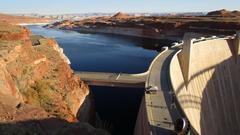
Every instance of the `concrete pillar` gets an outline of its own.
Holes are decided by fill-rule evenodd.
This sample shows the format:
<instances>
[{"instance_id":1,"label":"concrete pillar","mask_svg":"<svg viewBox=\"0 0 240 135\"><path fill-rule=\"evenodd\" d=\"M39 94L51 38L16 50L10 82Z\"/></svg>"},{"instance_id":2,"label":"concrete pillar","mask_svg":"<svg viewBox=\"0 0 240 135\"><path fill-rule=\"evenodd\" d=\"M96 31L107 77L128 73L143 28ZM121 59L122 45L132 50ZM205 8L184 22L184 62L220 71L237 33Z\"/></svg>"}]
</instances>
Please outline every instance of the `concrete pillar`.
<instances>
[{"instance_id":1,"label":"concrete pillar","mask_svg":"<svg viewBox=\"0 0 240 135\"><path fill-rule=\"evenodd\" d=\"M240 31L237 31L236 34L236 38L234 39L234 43L232 47L232 53L236 63L237 63L238 59L239 52L240 38Z\"/></svg>"},{"instance_id":2,"label":"concrete pillar","mask_svg":"<svg viewBox=\"0 0 240 135\"><path fill-rule=\"evenodd\" d=\"M236 33L236 37L233 39L228 39L227 42L228 40L228 45L232 54L232 56L236 64L237 64L239 52L240 38L240 31L237 31Z\"/></svg>"},{"instance_id":3,"label":"concrete pillar","mask_svg":"<svg viewBox=\"0 0 240 135\"><path fill-rule=\"evenodd\" d=\"M196 36L197 36L196 34L192 33L186 33L183 38L184 42L182 51L178 54L178 57L180 65L184 80L186 86L187 88L190 77L189 72L190 74L190 71L191 67L190 69L191 64L190 66L191 56L191 49Z\"/></svg>"}]
</instances>

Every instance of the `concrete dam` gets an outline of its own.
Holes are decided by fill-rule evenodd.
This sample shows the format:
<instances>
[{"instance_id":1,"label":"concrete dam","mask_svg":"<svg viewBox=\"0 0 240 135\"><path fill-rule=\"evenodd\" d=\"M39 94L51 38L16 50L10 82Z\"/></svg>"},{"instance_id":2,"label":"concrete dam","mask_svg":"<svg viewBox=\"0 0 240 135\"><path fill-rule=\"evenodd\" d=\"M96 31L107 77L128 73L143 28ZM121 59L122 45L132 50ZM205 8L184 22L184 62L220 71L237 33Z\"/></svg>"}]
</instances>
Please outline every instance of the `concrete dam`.
<instances>
[{"instance_id":1,"label":"concrete dam","mask_svg":"<svg viewBox=\"0 0 240 135\"><path fill-rule=\"evenodd\" d=\"M201 37L197 34L191 33L186 33L182 43L176 43L170 48L165 47L161 53L155 58L149 68L146 72L137 74L101 73L75 72L81 75L81 79L90 85L109 86L144 87L145 91L139 110L134 132L135 135L183 135L187 134L196 135L200 134L205 135L234 135L240 132L240 103L239 99L240 91L240 85L239 81L240 73L240 47L240 32L235 35L218 37L214 36L210 37Z\"/></svg>"},{"instance_id":2,"label":"concrete dam","mask_svg":"<svg viewBox=\"0 0 240 135\"><path fill-rule=\"evenodd\" d=\"M211 135L232 135L240 133L240 100L239 102L240 88L239 80L240 74L240 61L239 56L240 52L239 48L240 40L240 32L234 37L216 38L195 42L196 39L187 38L183 45L183 49L174 55L171 61L170 67L170 74L171 82L177 101L191 125L192 132L196 134Z\"/></svg>"}]
</instances>

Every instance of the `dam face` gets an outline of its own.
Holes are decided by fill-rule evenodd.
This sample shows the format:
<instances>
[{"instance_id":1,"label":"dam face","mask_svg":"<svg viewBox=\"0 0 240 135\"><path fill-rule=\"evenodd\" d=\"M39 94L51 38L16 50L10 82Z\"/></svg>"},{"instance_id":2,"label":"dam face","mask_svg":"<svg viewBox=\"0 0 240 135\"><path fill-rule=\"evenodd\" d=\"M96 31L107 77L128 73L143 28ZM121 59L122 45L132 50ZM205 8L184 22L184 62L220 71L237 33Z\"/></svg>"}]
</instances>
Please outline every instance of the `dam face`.
<instances>
[{"instance_id":1,"label":"dam face","mask_svg":"<svg viewBox=\"0 0 240 135\"><path fill-rule=\"evenodd\" d=\"M194 42L191 38L186 38L182 49L172 58L170 66L170 76L172 87L175 93L177 101L184 114L190 122L192 131L196 134L209 135L232 135L240 133L240 82L239 84L240 76L240 61L239 36L232 38L216 38L198 42Z\"/></svg>"}]
</instances>

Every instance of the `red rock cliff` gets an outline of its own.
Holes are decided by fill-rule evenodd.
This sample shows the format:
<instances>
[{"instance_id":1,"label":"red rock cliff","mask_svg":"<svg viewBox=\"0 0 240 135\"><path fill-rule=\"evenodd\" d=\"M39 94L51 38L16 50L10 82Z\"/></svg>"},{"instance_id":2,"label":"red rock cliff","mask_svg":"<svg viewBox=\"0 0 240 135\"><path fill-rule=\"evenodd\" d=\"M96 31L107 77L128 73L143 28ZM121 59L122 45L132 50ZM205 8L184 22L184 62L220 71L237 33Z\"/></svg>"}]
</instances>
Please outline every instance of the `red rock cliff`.
<instances>
[{"instance_id":1,"label":"red rock cliff","mask_svg":"<svg viewBox=\"0 0 240 135\"><path fill-rule=\"evenodd\" d=\"M89 18L81 20L69 21L65 20L65 21L55 23L47 25L46 27L53 28L72 30L84 33L104 33L122 35L140 37L156 39L163 39L178 40L183 37L184 33L189 32L200 33L207 36L212 35L230 35L235 34L235 31L240 29L240 11L233 11L221 10L219 11L210 12L205 16L184 16L180 15L176 16L132 16L127 15L120 12L115 15L111 17L107 17Z\"/></svg>"},{"instance_id":2,"label":"red rock cliff","mask_svg":"<svg viewBox=\"0 0 240 135\"><path fill-rule=\"evenodd\" d=\"M0 21L3 21L13 24L29 23L48 23L53 20L50 19L44 18L31 17L23 16L17 16L5 14L0 13Z\"/></svg>"},{"instance_id":3,"label":"red rock cliff","mask_svg":"<svg viewBox=\"0 0 240 135\"><path fill-rule=\"evenodd\" d=\"M89 93L88 87L81 81L79 76L74 75L73 72L68 64L68 60L54 39L38 38L38 44L33 46L32 43L33 36L31 35L30 31L23 27L16 26L1 22L0 25L0 127L4 127L4 129L0 128L0 131L6 131L6 134L12 134L7 132L12 131L12 127L17 127L17 128L26 127L22 129L31 128L25 124L19 124L20 120L29 123L26 121L38 120L38 124L40 121L40 129L33 127L35 129L39 132L46 132L46 134L53 134L52 129L57 131L63 127L68 127L67 131L72 130L67 122L77 122L77 113L83 109L87 109L81 107L86 98ZM80 132L86 132L82 129L92 128L90 125L81 127L80 124L76 124L78 125L76 130ZM90 131L95 132L94 127ZM43 126L49 123L49 126ZM15 122L14 126L11 124ZM60 125L55 127L54 126L60 124ZM47 119L44 122L43 119Z\"/></svg>"}]
</instances>

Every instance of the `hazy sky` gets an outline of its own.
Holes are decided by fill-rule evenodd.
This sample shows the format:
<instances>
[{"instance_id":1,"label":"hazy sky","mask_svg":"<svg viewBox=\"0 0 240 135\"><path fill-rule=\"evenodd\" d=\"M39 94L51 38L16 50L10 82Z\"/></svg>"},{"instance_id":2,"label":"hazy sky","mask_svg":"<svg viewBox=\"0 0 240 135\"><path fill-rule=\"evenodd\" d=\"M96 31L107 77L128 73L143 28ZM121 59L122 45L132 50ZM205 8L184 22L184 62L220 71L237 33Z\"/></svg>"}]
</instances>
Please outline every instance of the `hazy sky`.
<instances>
[{"instance_id":1,"label":"hazy sky","mask_svg":"<svg viewBox=\"0 0 240 135\"><path fill-rule=\"evenodd\" d=\"M219 9L223 9L223 8L231 10L240 10L240 0L1 0L0 5L0 12L7 13L38 13L47 14L70 13L77 13L100 12L116 12L120 11L125 12L160 12L158 13L165 12L181 12L204 11L209 11Z\"/></svg>"}]
</instances>

